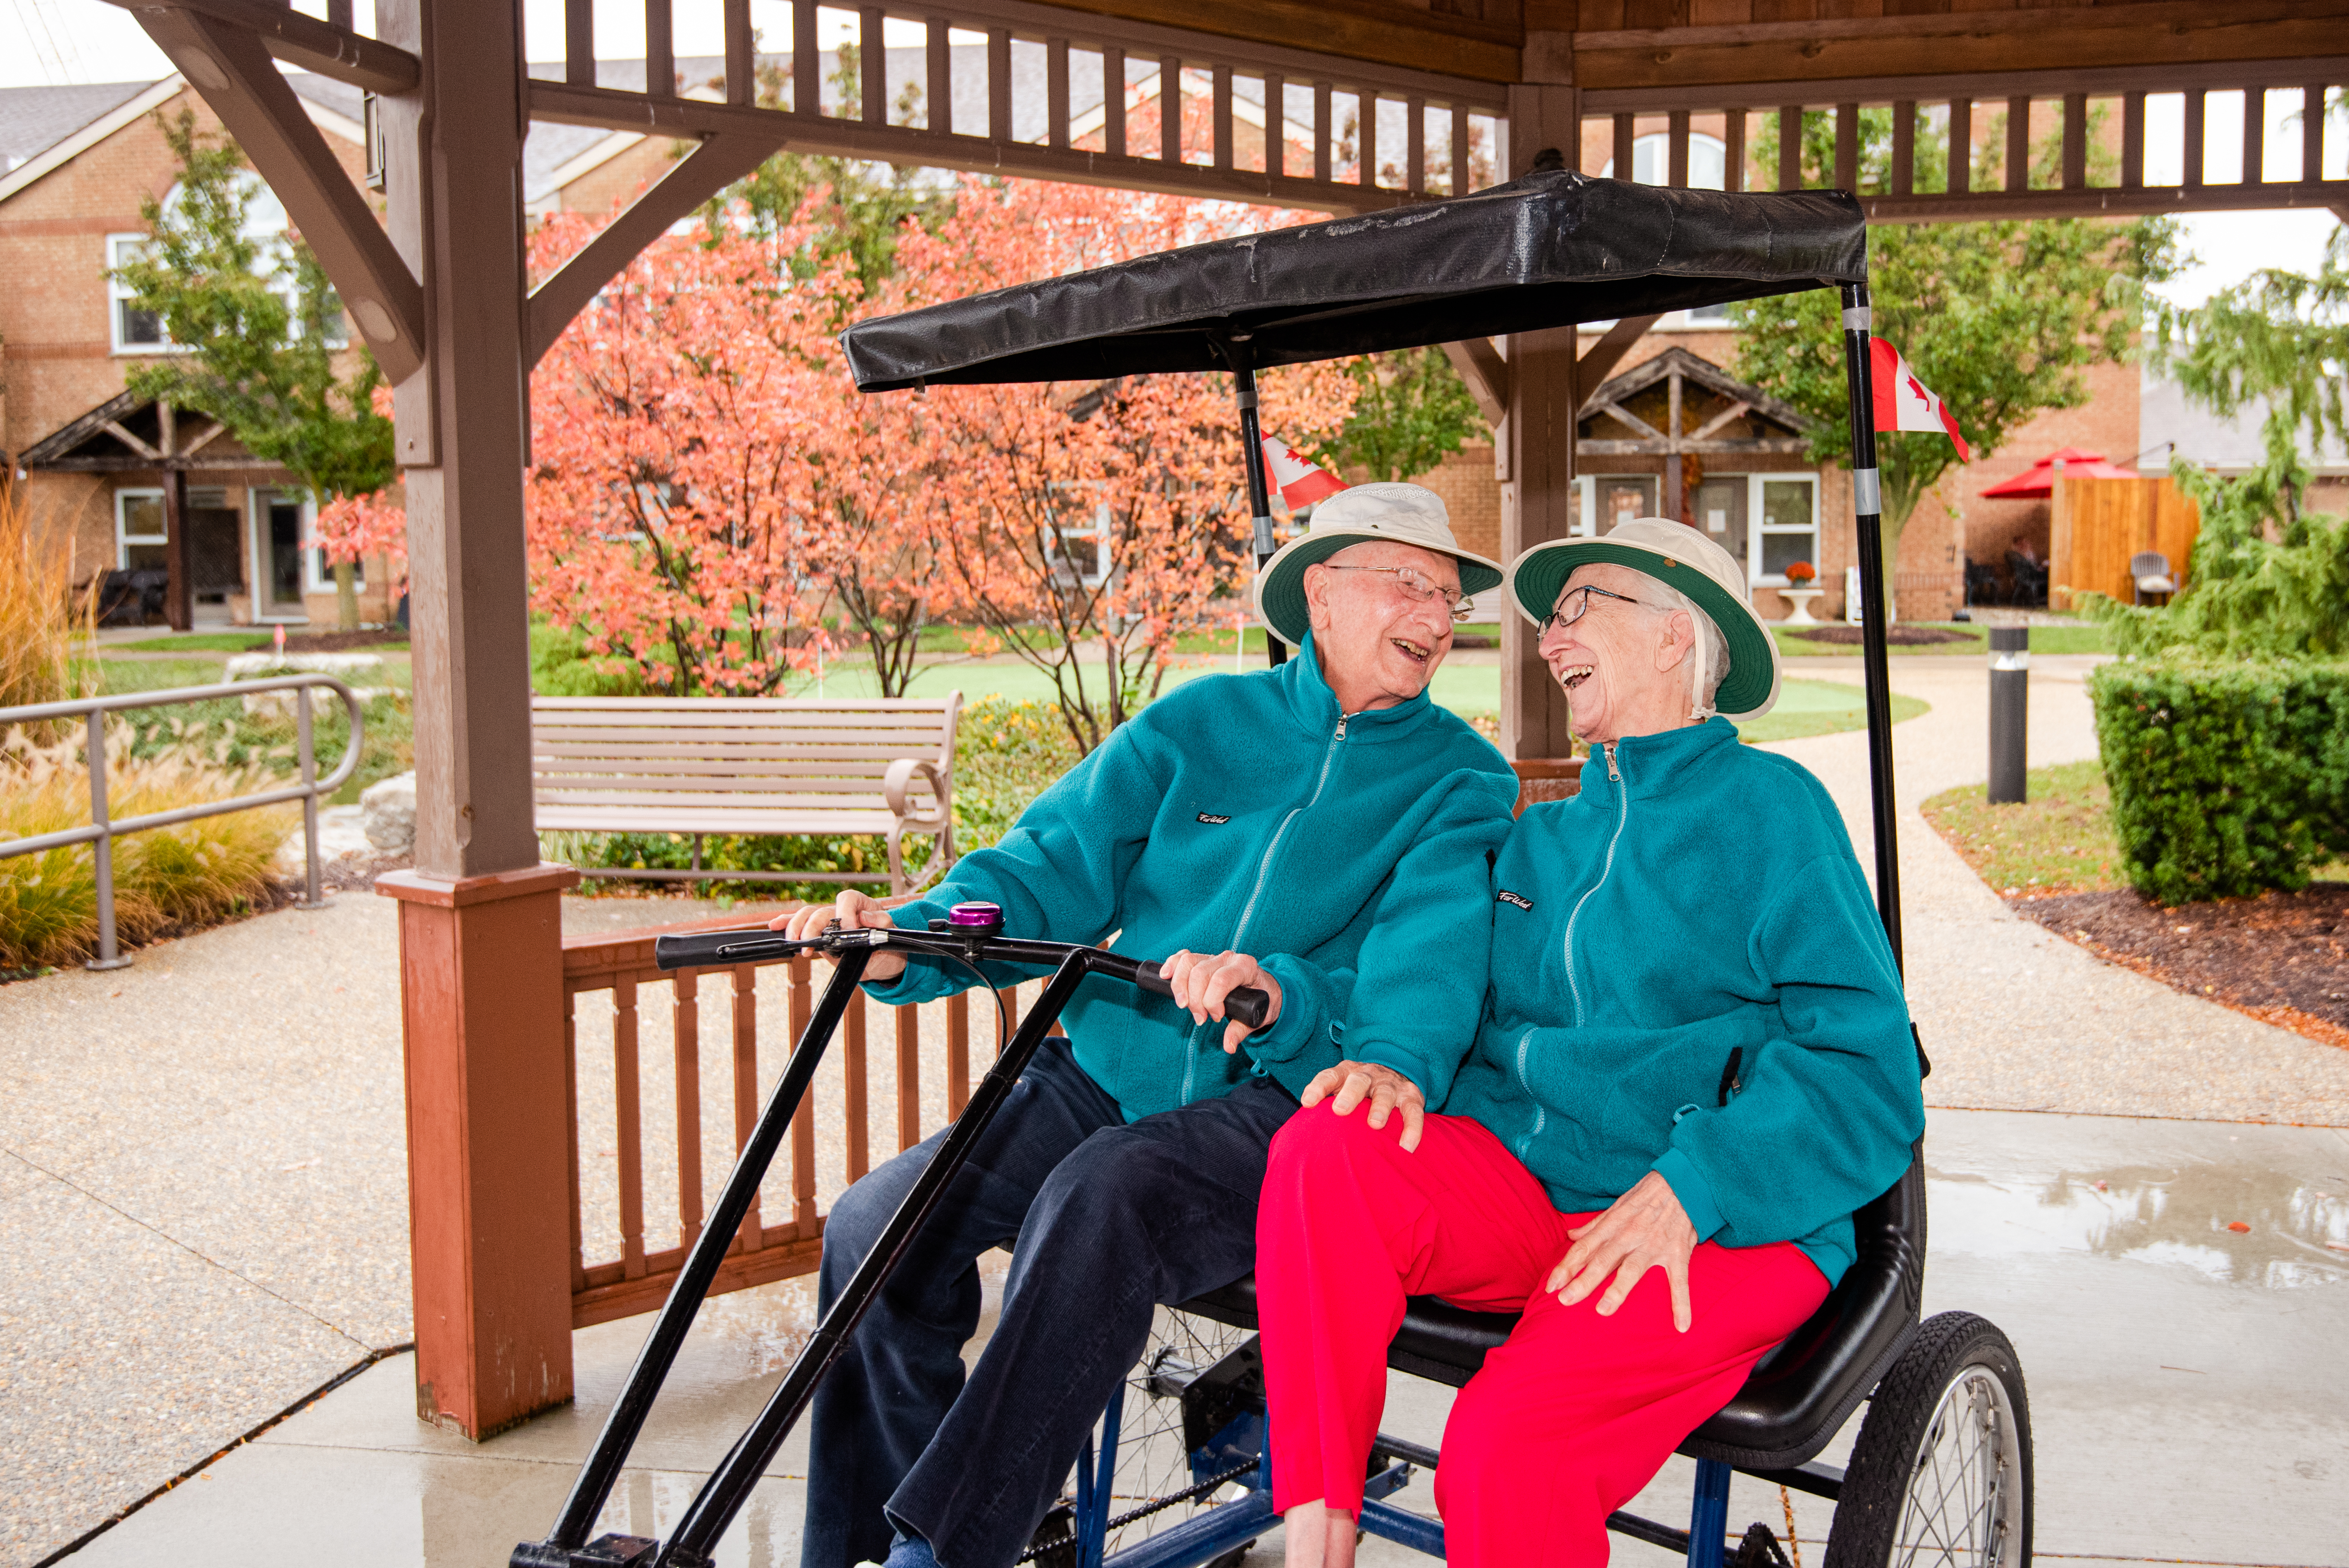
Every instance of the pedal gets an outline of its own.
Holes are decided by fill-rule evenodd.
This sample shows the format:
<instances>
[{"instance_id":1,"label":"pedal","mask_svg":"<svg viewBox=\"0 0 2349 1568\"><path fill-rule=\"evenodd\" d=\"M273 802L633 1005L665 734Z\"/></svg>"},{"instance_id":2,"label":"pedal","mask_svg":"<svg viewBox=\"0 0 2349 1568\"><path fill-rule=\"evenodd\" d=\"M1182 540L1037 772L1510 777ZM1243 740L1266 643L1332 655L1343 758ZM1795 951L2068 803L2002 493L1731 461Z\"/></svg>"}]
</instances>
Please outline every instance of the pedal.
<instances>
[{"instance_id":1,"label":"pedal","mask_svg":"<svg viewBox=\"0 0 2349 1568\"><path fill-rule=\"evenodd\" d=\"M1789 1559L1772 1531L1763 1522L1755 1522L1749 1528L1730 1561L1730 1568L1792 1568Z\"/></svg>"},{"instance_id":2,"label":"pedal","mask_svg":"<svg viewBox=\"0 0 2349 1568\"><path fill-rule=\"evenodd\" d=\"M1207 1446L1237 1418L1264 1411L1265 1387L1263 1367L1258 1337L1253 1335L1213 1366L1185 1379L1178 1387L1184 1414L1184 1440L1186 1450L1195 1452Z\"/></svg>"}]
</instances>

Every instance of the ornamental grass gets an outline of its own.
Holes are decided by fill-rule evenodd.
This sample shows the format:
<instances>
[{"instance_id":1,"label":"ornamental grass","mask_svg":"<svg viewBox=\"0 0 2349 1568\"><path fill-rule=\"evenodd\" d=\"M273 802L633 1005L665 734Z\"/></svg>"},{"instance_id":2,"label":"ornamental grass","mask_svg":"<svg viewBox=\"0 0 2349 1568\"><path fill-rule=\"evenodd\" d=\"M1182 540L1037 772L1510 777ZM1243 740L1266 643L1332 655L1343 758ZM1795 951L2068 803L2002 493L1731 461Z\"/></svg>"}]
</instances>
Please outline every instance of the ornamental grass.
<instances>
[{"instance_id":1,"label":"ornamental grass","mask_svg":"<svg viewBox=\"0 0 2349 1568\"><path fill-rule=\"evenodd\" d=\"M53 702L85 694L71 657L76 641L88 636L94 599L73 592L68 563L55 552L39 551L19 486L0 487L0 708Z\"/></svg>"},{"instance_id":2,"label":"ornamental grass","mask_svg":"<svg viewBox=\"0 0 2349 1568\"><path fill-rule=\"evenodd\" d=\"M119 839L113 844L115 912L119 939L127 946L189 926L212 923L278 898L269 871L277 850L299 819L296 807L281 806L203 818ZM98 949L94 846L85 843L0 860L0 972L18 975L80 961ZM231 766L224 745L209 753L190 745L151 756L135 756L128 726L109 726L106 744L109 815L116 820L229 799L265 788L274 780L264 769ZM0 734L0 842L63 830L90 822L85 749L78 735L43 743L20 727Z\"/></svg>"}]
</instances>

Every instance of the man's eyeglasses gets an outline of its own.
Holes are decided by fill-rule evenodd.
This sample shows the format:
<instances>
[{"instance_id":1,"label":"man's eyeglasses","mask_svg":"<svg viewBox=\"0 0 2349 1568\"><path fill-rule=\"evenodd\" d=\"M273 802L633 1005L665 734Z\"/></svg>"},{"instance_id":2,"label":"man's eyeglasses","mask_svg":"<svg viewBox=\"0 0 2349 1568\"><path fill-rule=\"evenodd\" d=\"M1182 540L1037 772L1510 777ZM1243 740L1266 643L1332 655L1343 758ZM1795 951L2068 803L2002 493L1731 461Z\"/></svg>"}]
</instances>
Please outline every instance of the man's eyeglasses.
<instances>
[{"instance_id":1,"label":"man's eyeglasses","mask_svg":"<svg viewBox=\"0 0 2349 1568\"><path fill-rule=\"evenodd\" d=\"M1454 624L1464 624L1472 618L1473 611L1469 597L1459 591L1443 586L1413 568L1391 566L1337 566L1325 564L1327 570L1337 572L1362 572L1392 574L1403 595L1414 603L1424 603L1433 598L1442 598Z\"/></svg>"},{"instance_id":2,"label":"man's eyeglasses","mask_svg":"<svg viewBox=\"0 0 2349 1568\"><path fill-rule=\"evenodd\" d=\"M1571 627L1586 614L1593 594L1633 604L1640 603L1638 600L1589 584L1581 584L1567 590L1558 602L1558 606L1540 623L1537 635L1545 635L1554 626Z\"/></svg>"}]
</instances>

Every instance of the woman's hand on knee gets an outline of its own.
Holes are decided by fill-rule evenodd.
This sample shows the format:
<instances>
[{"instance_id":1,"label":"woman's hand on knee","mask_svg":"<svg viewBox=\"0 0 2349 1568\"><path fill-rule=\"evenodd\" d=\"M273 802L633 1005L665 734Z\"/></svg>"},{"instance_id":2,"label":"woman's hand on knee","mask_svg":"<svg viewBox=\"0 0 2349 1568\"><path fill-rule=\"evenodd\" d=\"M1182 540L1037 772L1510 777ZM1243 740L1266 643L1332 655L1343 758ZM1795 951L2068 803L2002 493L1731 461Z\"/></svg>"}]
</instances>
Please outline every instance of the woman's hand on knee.
<instances>
[{"instance_id":1,"label":"woman's hand on knee","mask_svg":"<svg viewBox=\"0 0 2349 1568\"><path fill-rule=\"evenodd\" d=\"M1279 1018L1283 995L1278 981L1249 954L1230 951L1215 954L1199 954L1180 949L1159 965L1175 1004L1190 1011L1196 1024L1225 1017L1224 1004L1230 992L1246 985L1266 993L1268 1002L1263 1027L1268 1027ZM1223 1047L1226 1054L1235 1054L1252 1030L1250 1026L1234 1019L1225 1029Z\"/></svg>"},{"instance_id":2,"label":"woman's hand on knee","mask_svg":"<svg viewBox=\"0 0 2349 1568\"><path fill-rule=\"evenodd\" d=\"M804 941L820 934L830 924L836 923L844 929L892 929L895 923L888 911L868 895L853 889L843 891L833 903L809 903L801 909L773 917L769 928L783 931L791 940ZM884 983L897 977L906 966L906 959L885 947L872 952L863 975L868 982ZM826 959L836 965L838 956L827 954Z\"/></svg>"},{"instance_id":3,"label":"woman's hand on knee","mask_svg":"<svg viewBox=\"0 0 2349 1568\"><path fill-rule=\"evenodd\" d=\"M1675 1328L1685 1333L1693 1323L1688 1280L1690 1259L1698 1238L1670 1182L1652 1171L1601 1213L1568 1233L1573 1244L1547 1278L1546 1288L1557 1293L1562 1304L1576 1305L1613 1277L1595 1308L1600 1315L1612 1315L1649 1270L1661 1267L1667 1274Z\"/></svg>"},{"instance_id":4,"label":"woman's hand on knee","mask_svg":"<svg viewBox=\"0 0 2349 1568\"><path fill-rule=\"evenodd\" d=\"M1368 1126L1384 1128L1391 1115L1400 1111L1404 1124L1399 1145L1405 1151L1414 1150L1421 1140L1426 1111L1424 1096L1415 1083L1396 1070L1378 1064L1348 1060L1322 1071L1307 1086L1299 1103L1309 1109L1326 1098L1330 1099L1334 1113L1343 1116L1366 1100L1369 1104Z\"/></svg>"}]
</instances>

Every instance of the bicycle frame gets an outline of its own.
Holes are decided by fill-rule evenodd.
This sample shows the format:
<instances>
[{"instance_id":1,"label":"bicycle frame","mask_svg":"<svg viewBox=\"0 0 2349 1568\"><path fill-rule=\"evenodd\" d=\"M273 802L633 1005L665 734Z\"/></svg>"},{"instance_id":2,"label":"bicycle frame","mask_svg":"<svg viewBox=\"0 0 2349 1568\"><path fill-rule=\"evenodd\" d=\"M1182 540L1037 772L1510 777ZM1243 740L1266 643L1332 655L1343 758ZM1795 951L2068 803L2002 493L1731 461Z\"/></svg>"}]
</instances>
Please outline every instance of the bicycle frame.
<instances>
[{"instance_id":1,"label":"bicycle frame","mask_svg":"<svg viewBox=\"0 0 2349 1568\"><path fill-rule=\"evenodd\" d=\"M823 950L840 961L709 1216L547 1537L515 1546L512 1568L706 1568L720 1538L811 1401L818 1381L845 1348L850 1336L1082 980L1098 974L1164 993L1168 989L1154 964L1092 946L1000 937L999 913L991 926L964 920L965 906L947 931L835 930L800 941L761 928L658 938L655 959L664 969L724 965ZM828 1047L874 950L885 946L978 965L988 961L1053 965L1042 995L990 1067L935 1155L751 1425L700 1488L668 1541L614 1534L587 1540L733 1238ZM1230 1016L1260 1025L1268 997L1244 987L1226 999Z\"/></svg>"}]
</instances>

